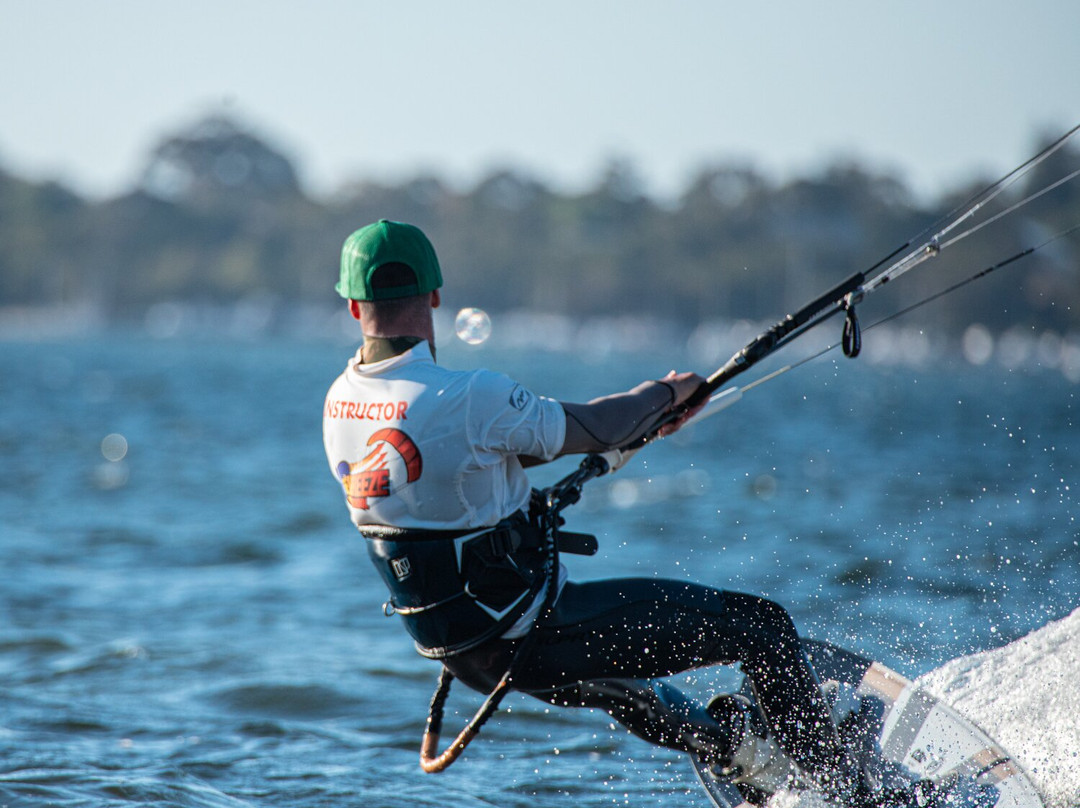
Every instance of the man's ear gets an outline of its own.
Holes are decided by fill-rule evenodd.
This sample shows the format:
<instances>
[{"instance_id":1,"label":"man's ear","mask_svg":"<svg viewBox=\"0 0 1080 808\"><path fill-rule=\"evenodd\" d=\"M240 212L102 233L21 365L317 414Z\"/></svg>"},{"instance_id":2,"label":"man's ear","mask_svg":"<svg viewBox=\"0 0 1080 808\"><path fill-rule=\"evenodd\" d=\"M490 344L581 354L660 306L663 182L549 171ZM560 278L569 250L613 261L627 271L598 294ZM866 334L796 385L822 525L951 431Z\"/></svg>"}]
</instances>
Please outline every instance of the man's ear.
<instances>
[{"instance_id":1,"label":"man's ear","mask_svg":"<svg viewBox=\"0 0 1080 808\"><path fill-rule=\"evenodd\" d=\"M431 305L434 310L439 307L441 303L441 298L439 290L437 289L432 291Z\"/></svg>"},{"instance_id":2,"label":"man's ear","mask_svg":"<svg viewBox=\"0 0 1080 808\"><path fill-rule=\"evenodd\" d=\"M358 321L361 319L359 301L352 299L348 300L348 308L352 317Z\"/></svg>"}]
</instances>

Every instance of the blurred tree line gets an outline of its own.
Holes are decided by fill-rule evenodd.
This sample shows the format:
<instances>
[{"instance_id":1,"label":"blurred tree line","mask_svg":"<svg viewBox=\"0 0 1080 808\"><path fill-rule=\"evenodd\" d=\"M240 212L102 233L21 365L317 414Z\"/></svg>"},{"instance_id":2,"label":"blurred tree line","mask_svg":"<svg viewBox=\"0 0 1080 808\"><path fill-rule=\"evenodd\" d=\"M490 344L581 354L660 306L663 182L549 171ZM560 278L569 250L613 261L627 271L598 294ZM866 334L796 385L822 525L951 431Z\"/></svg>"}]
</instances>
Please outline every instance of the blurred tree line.
<instances>
[{"instance_id":1,"label":"blurred tree line","mask_svg":"<svg viewBox=\"0 0 1080 808\"><path fill-rule=\"evenodd\" d=\"M435 244L448 281L447 305L475 305L494 311L523 308L574 315L638 313L678 320L689 327L712 318L775 319L859 270L866 269L933 223L993 179L956 189L931 204L918 204L902 180L850 163L833 164L814 176L774 184L748 164L705 166L677 200L657 201L644 192L631 164L614 160L593 189L577 194L559 193L535 178L512 170L494 171L469 190L453 189L436 176L419 176L397 185L360 181L327 200L305 194L291 160L236 121L215 115L164 139L149 156L139 187L117 198L89 202L56 183L30 183L0 169L0 307L93 304L112 321L141 318L154 303L177 301L225 304L258 295L281 301L333 305L340 242L354 229L379 217L410 221L425 229ZM1015 325L1063 331L1080 327L1080 239L1075 232L1025 260L912 315L954 332L975 320L998 330ZM886 313L1080 222L1079 179L1059 188L942 254L867 303ZM1080 150L1062 149L995 201L988 215L1080 167Z\"/></svg>"}]
</instances>

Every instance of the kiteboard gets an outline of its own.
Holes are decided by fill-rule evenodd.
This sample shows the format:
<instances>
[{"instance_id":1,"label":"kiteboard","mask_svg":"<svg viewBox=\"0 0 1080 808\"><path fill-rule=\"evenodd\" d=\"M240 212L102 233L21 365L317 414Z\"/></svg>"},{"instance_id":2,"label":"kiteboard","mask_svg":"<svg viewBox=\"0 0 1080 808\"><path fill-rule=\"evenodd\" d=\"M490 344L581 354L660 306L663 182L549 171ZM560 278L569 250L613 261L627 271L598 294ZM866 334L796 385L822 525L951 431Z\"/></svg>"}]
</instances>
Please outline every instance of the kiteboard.
<instances>
[{"instance_id":1,"label":"kiteboard","mask_svg":"<svg viewBox=\"0 0 1080 808\"><path fill-rule=\"evenodd\" d=\"M914 686L912 682L882 664L825 643L809 642L806 649L837 717L842 740L882 787L898 788L922 779L947 785L949 808L1044 808L1044 802L1022 767L982 730L941 701ZM717 808L756 808L782 792L783 806L823 805L823 798L814 791L813 783L789 760L781 756L757 772L718 772L691 755L698 776ZM740 692L756 706L748 681Z\"/></svg>"}]
</instances>

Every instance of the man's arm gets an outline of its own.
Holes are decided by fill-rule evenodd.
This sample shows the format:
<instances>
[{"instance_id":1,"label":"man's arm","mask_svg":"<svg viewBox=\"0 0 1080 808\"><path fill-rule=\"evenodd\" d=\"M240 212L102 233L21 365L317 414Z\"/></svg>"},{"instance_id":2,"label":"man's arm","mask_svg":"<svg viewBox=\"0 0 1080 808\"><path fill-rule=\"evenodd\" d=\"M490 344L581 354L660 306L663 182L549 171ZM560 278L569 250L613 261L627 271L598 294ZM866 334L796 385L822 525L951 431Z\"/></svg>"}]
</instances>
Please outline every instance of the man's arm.
<instances>
[{"instance_id":1,"label":"man's arm","mask_svg":"<svg viewBox=\"0 0 1080 808\"><path fill-rule=\"evenodd\" d=\"M689 399L705 381L695 373L676 373L672 371L662 380L645 382L626 392L595 399L585 404L563 403L566 419L566 435L560 455L603 451L624 446L644 434L663 414L671 411ZM661 430L661 435L666 436L676 431L702 406L704 402Z\"/></svg>"}]
</instances>

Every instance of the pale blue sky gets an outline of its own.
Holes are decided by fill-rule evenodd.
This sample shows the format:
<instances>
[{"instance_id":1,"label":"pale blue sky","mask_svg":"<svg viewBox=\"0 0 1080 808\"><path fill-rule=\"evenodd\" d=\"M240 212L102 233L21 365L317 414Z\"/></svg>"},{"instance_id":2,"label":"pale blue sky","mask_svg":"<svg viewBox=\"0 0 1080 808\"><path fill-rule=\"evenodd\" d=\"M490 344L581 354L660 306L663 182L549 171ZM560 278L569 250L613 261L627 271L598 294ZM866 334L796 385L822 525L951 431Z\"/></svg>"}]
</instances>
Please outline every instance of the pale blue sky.
<instances>
[{"instance_id":1,"label":"pale blue sky","mask_svg":"<svg viewBox=\"0 0 1080 808\"><path fill-rule=\"evenodd\" d=\"M824 161L848 155L901 173L917 191L932 193L983 171L1000 174L1028 157L1041 130L1063 131L1080 121L1080 0L906 0L902 2L611 2L448 2L224 0L69 2L56 0L0 0L0 165L25 176L57 178L96 196L118 193L132 185L150 148L164 135L214 110L231 110L254 125L296 160L308 187L323 193L355 178L397 179L427 170L466 184L496 166L518 166L561 188L587 187L612 155L632 160L652 192L675 193L702 164L744 159L780 177L812 171Z\"/></svg>"}]
</instances>

